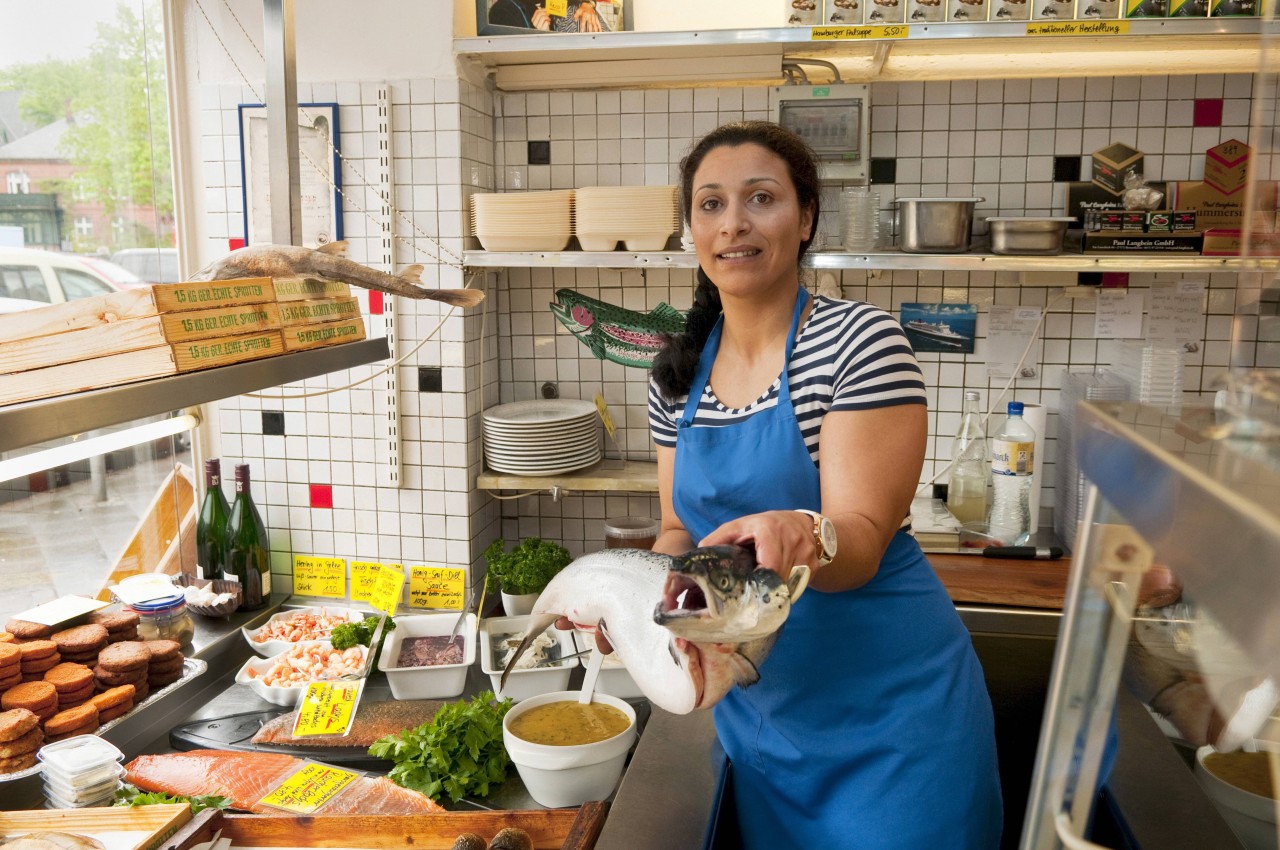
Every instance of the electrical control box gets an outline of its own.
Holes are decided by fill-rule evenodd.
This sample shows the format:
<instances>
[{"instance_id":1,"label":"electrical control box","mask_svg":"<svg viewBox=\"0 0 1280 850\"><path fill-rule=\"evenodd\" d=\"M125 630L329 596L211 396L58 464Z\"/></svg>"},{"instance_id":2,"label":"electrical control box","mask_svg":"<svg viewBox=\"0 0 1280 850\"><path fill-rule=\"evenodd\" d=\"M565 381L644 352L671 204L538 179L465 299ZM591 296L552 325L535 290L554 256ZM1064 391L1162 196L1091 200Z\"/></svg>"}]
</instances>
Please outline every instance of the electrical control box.
<instances>
[{"instance_id":1,"label":"electrical control box","mask_svg":"<svg viewBox=\"0 0 1280 850\"><path fill-rule=\"evenodd\" d=\"M773 87L770 93L770 103L774 120L794 132L806 141L819 157L821 179L831 181L867 180L868 176L870 152L870 92L867 84L832 84L815 86L793 85Z\"/></svg>"}]
</instances>

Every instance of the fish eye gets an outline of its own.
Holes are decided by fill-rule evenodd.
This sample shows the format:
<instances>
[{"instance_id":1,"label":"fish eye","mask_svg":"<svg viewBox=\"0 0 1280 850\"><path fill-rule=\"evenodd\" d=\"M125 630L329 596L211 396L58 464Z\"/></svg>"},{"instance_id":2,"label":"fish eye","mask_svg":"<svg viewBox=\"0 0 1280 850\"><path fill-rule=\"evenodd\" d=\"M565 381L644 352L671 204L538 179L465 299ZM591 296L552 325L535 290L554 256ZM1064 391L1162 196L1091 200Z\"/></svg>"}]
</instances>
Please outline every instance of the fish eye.
<instances>
[{"instance_id":1,"label":"fish eye","mask_svg":"<svg viewBox=\"0 0 1280 850\"><path fill-rule=\"evenodd\" d=\"M726 591L732 588L733 580L731 576L722 572L716 579L716 583L718 588L723 591Z\"/></svg>"}]
</instances>

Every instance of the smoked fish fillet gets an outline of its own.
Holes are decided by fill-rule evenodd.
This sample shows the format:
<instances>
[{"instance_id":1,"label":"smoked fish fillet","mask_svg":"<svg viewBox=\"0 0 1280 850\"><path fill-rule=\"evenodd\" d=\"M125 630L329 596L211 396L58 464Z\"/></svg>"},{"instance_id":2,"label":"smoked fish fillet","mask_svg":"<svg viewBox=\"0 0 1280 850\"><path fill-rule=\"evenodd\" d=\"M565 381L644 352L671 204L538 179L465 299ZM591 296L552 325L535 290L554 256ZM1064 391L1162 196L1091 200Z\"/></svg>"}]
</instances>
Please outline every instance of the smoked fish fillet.
<instances>
[{"instance_id":1,"label":"smoked fish fillet","mask_svg":"<svg viewBox=\"0 0 1280 850\"><path fill-rule=\"evenodd\" d=\"M287 755L210 750L200 750L189 752L140 756L126 765L126 781L145 791L160 792L184 796L215 795L229 797L233 808L264 815L285 815L289 813L259 805L259 801L290 774L304 766L305 761ZM397 785L385 777L371 778L360 777L316 812L316 816L348 814L378 815L389 814L401 815L440 812L445 810L425 795Z\"/></svg>"},{"instance_id":2,"label":"smoked fish fillet","mask_svg":"<svg viewBox=\"0 0 1280 850\"><path fill-rule=\"evenodd\" d=\"M288 712L264 724L251 740L255 744L302 745L317 747L352 747L367 748L382 737L415 728L431 721L445 702L438 700L386 700L379 702L363 702L359 705L349 733L345 736L335 735L316 735L296 738L291 735L298 712Z\"/></svg>"}]
</instances>

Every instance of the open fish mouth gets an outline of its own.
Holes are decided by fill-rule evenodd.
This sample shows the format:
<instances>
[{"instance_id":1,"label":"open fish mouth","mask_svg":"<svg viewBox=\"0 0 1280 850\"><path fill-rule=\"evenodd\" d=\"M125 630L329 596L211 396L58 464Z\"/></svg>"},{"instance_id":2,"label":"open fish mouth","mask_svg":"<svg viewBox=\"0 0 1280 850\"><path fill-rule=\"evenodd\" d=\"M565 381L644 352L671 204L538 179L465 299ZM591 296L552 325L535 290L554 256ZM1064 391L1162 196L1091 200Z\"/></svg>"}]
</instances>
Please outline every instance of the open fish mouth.
<instances>
[{"instance_id":1,"label":"open fish mouth","mask_svg":"<svg viewBox=\"0 0 1280 850\"><path fill-rule=\"evenodd\" d=\"M711 619L717 614L713 608L714 602L708 597L703 588L697 581L682 574L673 572L668 574L664 587L662 597L655 612L655 619L659 624L686 619Z\"/></svg>"}]
</instances>

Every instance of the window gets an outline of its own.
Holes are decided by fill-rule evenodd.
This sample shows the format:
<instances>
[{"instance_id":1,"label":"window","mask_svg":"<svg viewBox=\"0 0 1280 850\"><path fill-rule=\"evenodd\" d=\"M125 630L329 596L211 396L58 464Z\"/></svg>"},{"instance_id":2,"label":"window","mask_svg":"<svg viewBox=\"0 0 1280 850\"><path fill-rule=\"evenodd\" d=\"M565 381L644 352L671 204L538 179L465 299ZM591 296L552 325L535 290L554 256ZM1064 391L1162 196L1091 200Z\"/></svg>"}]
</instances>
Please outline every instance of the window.
<instances>
[{"instance_id":1,"label":"window","mask_svg":"<svg viewBox=\"0 0 1280 850\"><path fill-rule=\"evenodd\" d=\"M111 287L87 273L79 270L63 268L55 268L55 272L61 284L65 296L68 301L88 297L106 294L114 291Z\"/></svg>"},{"instance_id":2,"label":"window","mask_svg":"<svg viewBox=\"0 0 1280 850\"><path fill-rule=\"evenodd\" d=\"M25 171L18 170L9 172L7 176L7 192L10 194L30 194L30 179Z\"/></svg>"},{"instance_id":3,"label":"window","mask_svg":"<svg viewBox=\"0 0 1280 850\"><path fill-rule=\"evenodd\" d=\"M16 298L40 301L48 303L52 301L48 287L39 268L32 266L8 266L0 265L0 297Z\"/></svg>"},{"instance_id":4,"label":"window","mask_svg":"<svg viewBox=\"0 0 1280 850\"><path fill-rule=\"evenodd\" d=\"M128 231L128 225L125 219L121 216L117 216L112 219L112 235L113 241L117 244L123 244Z\"/></svg>"},{"instance_id":5,"label":"window","mask_svg":"<svg viewBox=\"0 0 1280 850\"><path fill-rule=\"evenodd\" d=\"M93 222L88 216L77 216L74 221L74 232L77 237L91 237L93 234Z\"/></svg>"}]
</instances>

